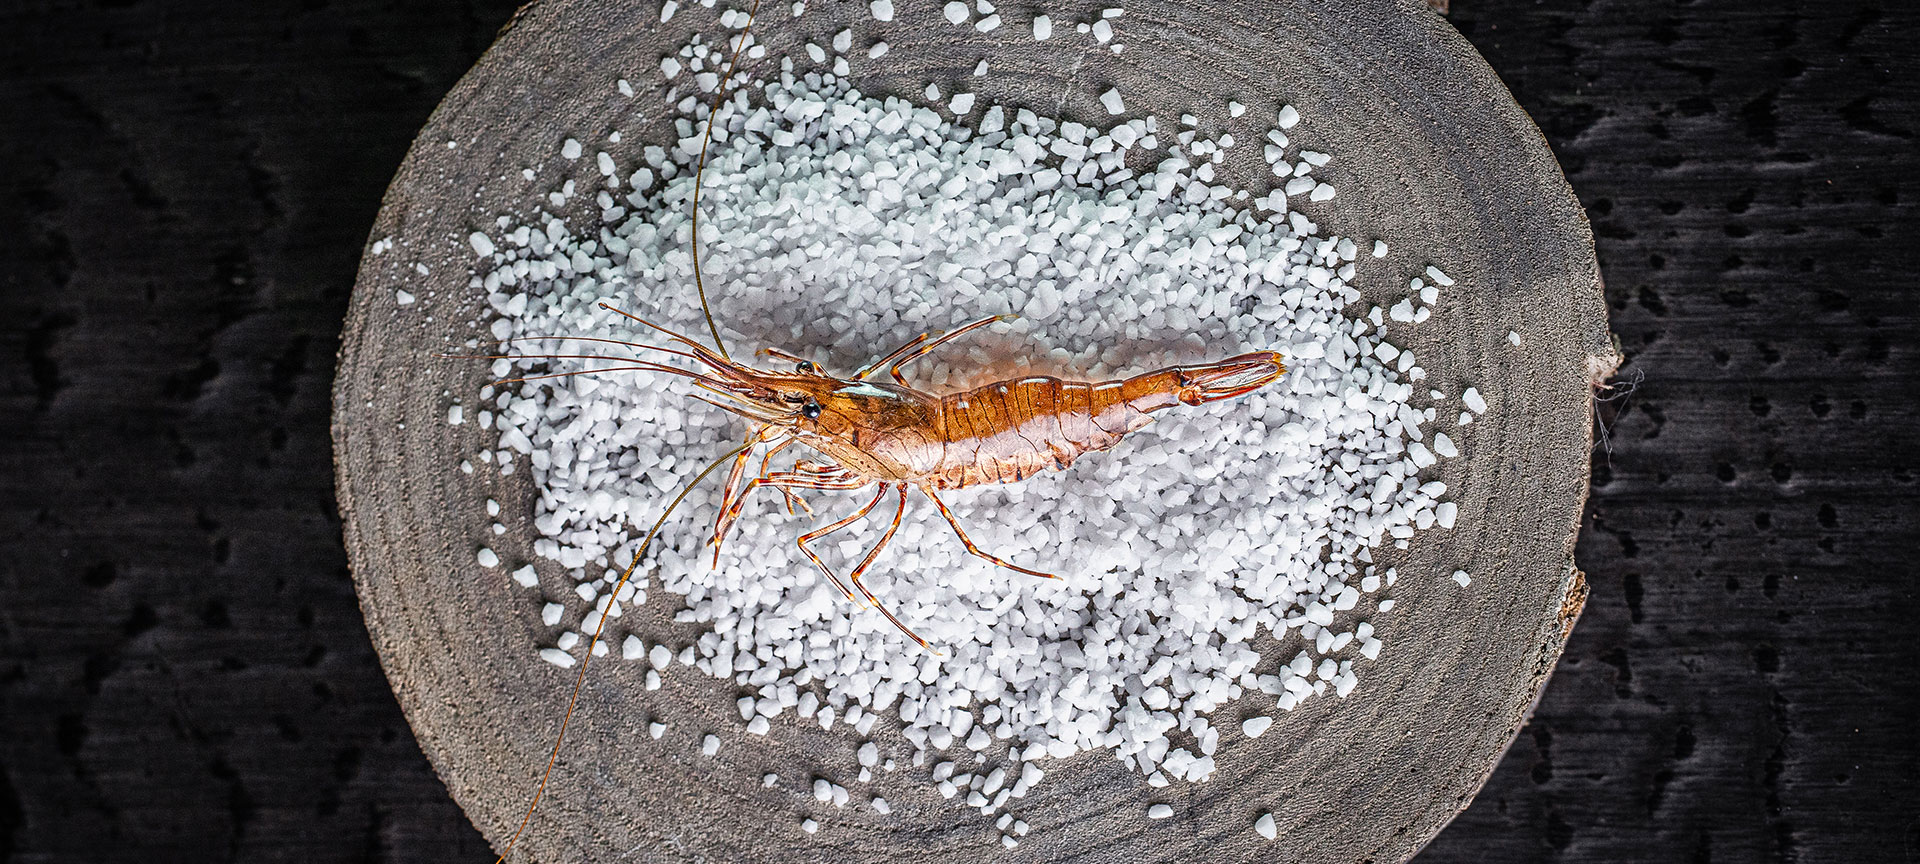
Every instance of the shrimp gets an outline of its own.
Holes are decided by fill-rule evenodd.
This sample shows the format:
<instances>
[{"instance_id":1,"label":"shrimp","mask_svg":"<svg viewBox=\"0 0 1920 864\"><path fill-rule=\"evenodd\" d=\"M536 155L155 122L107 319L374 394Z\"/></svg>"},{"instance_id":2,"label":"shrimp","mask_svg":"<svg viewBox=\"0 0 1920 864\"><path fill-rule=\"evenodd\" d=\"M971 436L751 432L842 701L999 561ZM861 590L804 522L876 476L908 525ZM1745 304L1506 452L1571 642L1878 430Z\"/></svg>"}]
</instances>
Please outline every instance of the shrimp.
<instances>
[{"instance_id":1,"label":"shrimp","mask_svg":"<svg viewBox=\"0 0 1920 864\"><path fill-rule=\"evenodd\" d=\"M792 372L767 371L733 361L700 342L603 303L602 307L664 335L679 350L630 342L619 343L696 361L698 371L639 360L601 371L650 371L690 379L697 389L718 398L692 397L754 422L745 442L708 467L701 478L730 457L732 465L708 542L716 565L725 539L753 490L766 485L786 494L789 507L806 505L795 493L800 490L854 491L876 486L873 498L851 515L798 538L797 547L851 603L872 606L923 649L932 647L884 606L861 581L900 526L910 488L931 499L969 553L1001 567L1045 579L1057 576L1011 563L977 547L940 496L942 490L1017 482L1042 471L1066 469L1085 454L1109 449L1153 421L1153 414L1180 405L1197 405L1243 396L1278 380L1286 370L1279 353L1251 352L1210 363L1174 366L1121 379L1091 382L1035 375L990 383L939 397L912 387L901 368L956 338L1010 316L985 317L934 338L925 333L847 377L832 376L812 362L776 348L765 353L794 362ZM867 517L892 491L896 510L882 538L844 579L808 546ZM786 470L770 470L771 456L797 443L820 458L801 458ZM759 470L749 479L747 469L757 449L763 448ZM884 369L893 381L867 380Z\"/></svg>"},{"instance_id":2,"label":"shrimp","mask_svg":"<svg viewBox=\"0 0 1920 864\"><path fill-rule=\"evenodd\" d=\"M846 378L828 374L809 361L794 358L794 372L765 372L727 361L694 342L669 334L705 367L695 386L722 398L707 401L756 423L747 440L775 451L797 443L822 458L798 460L789 471L767 471L746 479L751 449L736 455L709 542L716 555L752 489L767 485L783 491L875 489L872 497L852 515L799 537L796 544L821 573L855 605L871 605L923 649L930 646L881 603L861 581L900 526L910 490L916 489L932 501L970 554L1007 569L1043 578L1057 577L1006 561L976 546L939 494L944 490L1017 482L1042 471L1064 469L1085 454L1111 448L1152 421L1152 414L1179 405L1195 405L1242 396L1277 380L1286 371L1278 353L1253 352L1210 363L1169 367L1119 380L1088 382L1037 375L985 384L966 391L936 396L910 386L900 368L955 338L1006 317L992 315L931 339L925 334ZM844 580L808 546L868 515L892 492L895 503L890 526ZM884 368L893 381L867 380Z\"/></svg>"},{"instance_id":3,"label":"shrimp","mask_svg":"<svg viewBox=\"0 0 1920 864\"><path fill-rule=\"evenodd\" d=\"M692 396L752 422L743 442L704 467L677 494L650 528L608 597L619 597L666 520L698 483L732 460L708 542L716 567L726 537L753 491L765 485L781 492L791 513L796 507L812 512L799 492L875 490L854 513L797 537L796 546L851 603L872 607L925 651L933 647L892 613L861 581L900 528L911 489L930 499L969 553L1002 568L1045 579L1058 576L1009 562L975 545L939 493L946 490L1018 482L1042 471L1067 469L1083 455L1112 448L1165 409L1238 398L1278 381L1287 371L1278 352L1257 350L1209 363L1171 366L1115 380L1081 381L1034 375L988 383L960 392L935 395L911 386L901 369L949 342L1009 316L984 317L937 336L925 332L846 377L835 376L796 354L771 347L762 353L792 363L791 371L763 370L731 359L711 311L700 268L699 205L712 128L760 4L754 0L710 107L694 179L690 244L696 288L713 342L710 346L602 302L600 306L662 335L673 347L610 339L573 337L575 341L613 344L691 361L695 369L631 357L592 355L489 355L469 359L587 359L611 361L611 367L499 380L503 384L605 372L644 371L687 379L705 395ZM891 493L895 513L881 537L843 579L808 545L840 531L872 513ZM546 789L581 692L588 664L612 614L610 606L587 643L558 734L533 799L496 864L504 862L526 829ZM772 457L795 444L813 452L782 470L772 470ZM748 468L757 452L761 461L751 477ZM891 381L868 380L884 369Z\"/></svg>"}]
</instances>

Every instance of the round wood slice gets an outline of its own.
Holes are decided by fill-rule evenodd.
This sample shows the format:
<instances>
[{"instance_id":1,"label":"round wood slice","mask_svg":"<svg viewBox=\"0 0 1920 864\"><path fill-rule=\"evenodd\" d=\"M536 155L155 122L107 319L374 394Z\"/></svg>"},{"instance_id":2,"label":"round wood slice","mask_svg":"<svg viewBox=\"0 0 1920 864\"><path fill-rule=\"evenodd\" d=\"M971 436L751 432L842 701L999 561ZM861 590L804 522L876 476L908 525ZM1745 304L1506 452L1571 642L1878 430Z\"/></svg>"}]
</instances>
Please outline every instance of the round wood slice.
<instances>
[{"instance_id":1,"label":"round wood slice","mask_svg":"<svg viewBox=\"0 0 1920 864\"><path fill-rule=\"evenodd\" d=\"M1169 143L1184 112L1217 129L1232 98L1250 107L1221 175L1262 194L1273 179L1260 159L1261 137L1284 102L1303 114L1295 145L1335 155L1317 174L1340 190L1332 202L1295 204L1333 232L1392 245L1386 260L1360 259L1369 301L1390 306L1429 262L1456 278L1427 323L1393 329L1449 398L1432 428L1450 432L1463 453L1428 470L1460 507L1458 528L1421 533L1409 551L1382 550L1401 573L1388 614L1363 607L1386 643L1350 698L1313 698L1255 741L1238 734L1239 720L1274 708L1259 692L1216 711L1219 769L1210 782L1154 788L1103 751L1048 763L1045 782L1010 808L1033 827L1015 850L1004 850L992 817L940 797L888 717L871 735L904 766L868 785L852 782L859 734L782 714L764 738L742 733L735 685L675 664L657 692L643 689L644 664L604 660L592 666L558 769L514 859L750 862L939 860L1396 862L1411 857L1470 801L1524 721L1561 651L1585 593L1571 556L1588 481L1591 386L1615 366L1589 227L1543 138L1474 50L1423 4L1379 0L1216 2L1136 0L1114 24L1127 51L1117 55L1072 28L1099 15L1099 5L1053 7L1054 38L1031 39L1032 7L1002 7L1006 25L991 33L945 23L934 0L896 0L897 20L874 22L865 1L813 0L802 19L774 0L754 28L777 57L853 28L852 75L864 93L917 97L929 82L1063 119L1108 123L1098 94L1117 85L1129 116L1156 115ZM658 0L545 0L522 11L434 113L391 184L364 257L343 338L333 420L339 502L362 608L393 688L429 758L474 823L499 848L514 832L552 746L575 674L535 658L551 632L509 570L534 562L549 598L581 607L554 565L534 559L528 472L505 475L473 458L492 441L474 422L449 426L448 406L477 403L487 364L434 357L484 330L485 301L468 283L474 255L464 238L503 213L532 216L561 176L591 175L592 153L604 149L629 171L644 145L673 139L659 63L695 29L716 33L715 12L689 1L664 25ZM676 647L698 634L670 620L679 598L661 591L620 624ZM839 810L810 797L816 775L853 788L856 804ZM1454 428L1459 393L1473 385L1492 407L1468 428ZM1274 664L1297 652L1298 630L1265 651ZM568 136L587 145L583 162L565 163L558 151ZM494 537L482 502L498 500L507 534ZM567 216L592 225L591 195L579 195ZM1269 810L1281 835L1267 842L1251 826ZM706 732L725 742L715 758L699 754ZM1172 804L1177 818L1149 821L1153 802ZM479 547L497 549L502 567L478 566ZM863 805L876 793L892 802L889 816ZM893 50L877 61L863 50L878 38ZM1446 578L1457 568L1473 574L1470 588ZM658 741L644 730L655 719L669 727Z\"/></svg>"}]
</instances>

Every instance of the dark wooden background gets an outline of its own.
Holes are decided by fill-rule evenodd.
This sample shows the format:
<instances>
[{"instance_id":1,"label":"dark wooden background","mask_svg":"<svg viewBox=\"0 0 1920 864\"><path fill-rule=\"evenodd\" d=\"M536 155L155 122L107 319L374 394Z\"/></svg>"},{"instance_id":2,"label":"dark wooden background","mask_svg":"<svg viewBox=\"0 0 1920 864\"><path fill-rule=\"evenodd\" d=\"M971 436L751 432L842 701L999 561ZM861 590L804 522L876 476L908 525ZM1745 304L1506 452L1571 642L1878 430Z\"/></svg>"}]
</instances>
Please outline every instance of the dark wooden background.
<instances>
[{"instance_id":1,"label":"dark wooden background","mask_svg":"<svg viewBox=\"0 0 1920 864\"><path fill-rule=\"evenodd\" d=\"M371 652L350 585L332 499L327 400L338 330L363 241L385 183L426 114L513 12L513 2L13 2L0 15L0 536L0 861L484 861L490 858L415 746ZM1594 595L1537 713L1475 803L1421 856L1421 862L1831 862L1920 860L1915 722L1916 444L1916 203L1920 201L1920 17L1910 4L1461 0L1451 15L1542 126L1591 215L1630 383L1601 408L1607 433L1579 555Z\"/></svg>"}]
</instances>

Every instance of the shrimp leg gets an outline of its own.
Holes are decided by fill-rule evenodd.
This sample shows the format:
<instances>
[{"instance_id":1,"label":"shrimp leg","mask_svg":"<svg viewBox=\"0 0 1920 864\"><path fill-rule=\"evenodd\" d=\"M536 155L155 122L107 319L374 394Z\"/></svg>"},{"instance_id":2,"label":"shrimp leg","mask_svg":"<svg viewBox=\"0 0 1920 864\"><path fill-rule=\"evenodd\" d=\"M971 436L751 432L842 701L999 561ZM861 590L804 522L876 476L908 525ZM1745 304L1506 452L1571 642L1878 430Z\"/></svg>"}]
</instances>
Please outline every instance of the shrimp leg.
<instances>
[{"instance_id":1,"label":"shrimp leg","mask_svg":"<svg viewBox=\"0 0 1920 864\"><path fill-rule=\"evenodd\" d=\"M925 649L929 648L927 641L915 633L886 608L862 582L861 578L894 536L900 526L907 500L907 484L893 484L898 496L895 516L882 537L847 578L867 601L906 635ZM887 487L883 485L881 491L883 495Z\"/></svg>"},{"instance_id":2,"label":"shrimp leg","mask_svg":"<svg viewBox=\"0 0 1920 864\"><path fill-rule=\"evenodd\" d=\"M1002 567L1042 578L1055 579L1060 578L1055 575L1026 568L1015 565L982 550L977 547L962 528L956 518L930 485L922 485L921 489L937 506L943 516L956 533L968 552Z\"/></svg>"},{"instance_id":3,"label":"shrimp leg","mask_svg":"<svg viewBox=\"0 0 1920 864\"><path fill-rule=\"evenodd\" d=\"M882 368L891 366L890 372L903 386L907 383L898 370L899 366L925 355L942 344L974 330L1010 316L997 315L977 320L950 331L929 342L929 333L922 333L888 355L860 370L852 376L852 380L861 380Z\"/></svg>"},{"instance_id":4,"label":"shrimp leg","mask_svg":"<svg viewBox=\"0 0 1920 864\"><path fill-rule=\"evenodd\" d=\"M742 512L747 498L754 489L764 485L774 487L793 500L801 500L802 506L806 506L804 500L798 499L791 489L850 490L861 488L869 481L855 476L839 466L832 466L832 470L809 473L781 472L759 476L748 481L740 493L716 520L714 534L709 542L714 548L714 559L716 567L721 547L733 524Z\"/></svg>"},{"instance_id":5,"label":"shrimp leg","mask_svg":"<svg viewBox=\"0 0 1920 864\"><path fill-rule=\"evenodd\" d=\"M802 535L797 539L796 544L833 584L843 592L848 600L860 606L861 602L847 586L807 544L812 541L838 531L864 517L876 507L887 490L887 486L881 484L871 500L853 514L827 526Z\"/></svg>"},{"instance_id":6,"label":"shrimp leg","mask_svg":"<svg viewBox=\"0 0 1920 864\"><path fill-rule=\"evenodd\" d=\"M811 509L804 499L791 491L788 487L776 485L784 497L788 515L794 515L796 504L811 516ZM761 460L759 472L761 476L767 476L769 464L773 456L795 443L796 439L785 438L765 452Z\"/></svg>"},{"instance_id":7,"label":"shrimp leg","mask_svg":"<svg viewBox=\"0 0 1920 864\"><path fill-rule=\"evenodd\" d=\"M747 493L757 484L745 479L745 468L752 455L752 447L769 440L762 432L748 434L746 445L734 461L723 489L713 532L708 544L714 547L714 566L717 566L720 544L727 529L743 508ZM759 475L766 477L768 464L772 456L794 443L794 438L778 439L762 456ZM805 502L786 486L776 485L784 497L789 515L793 514L796 502L811 513Z\"/></svg>"},{"instance_id":8,"label":"shrimp leg","mask_svg":"<svg viewBox=\"0 0 1920 864\"><path fill-rule=\"evenodd\" d=\"M745 444L734 460L724 484L718 509L721 516L716 518L714 539L709 544L715 546L715 566L717 566L719 532L725 515L733 509L735 500L744 493L743 485L746 481L745 470L752 456L752 448L760 442L760 433L756 430L749 433Z\"/></svg>"}]
</instances>

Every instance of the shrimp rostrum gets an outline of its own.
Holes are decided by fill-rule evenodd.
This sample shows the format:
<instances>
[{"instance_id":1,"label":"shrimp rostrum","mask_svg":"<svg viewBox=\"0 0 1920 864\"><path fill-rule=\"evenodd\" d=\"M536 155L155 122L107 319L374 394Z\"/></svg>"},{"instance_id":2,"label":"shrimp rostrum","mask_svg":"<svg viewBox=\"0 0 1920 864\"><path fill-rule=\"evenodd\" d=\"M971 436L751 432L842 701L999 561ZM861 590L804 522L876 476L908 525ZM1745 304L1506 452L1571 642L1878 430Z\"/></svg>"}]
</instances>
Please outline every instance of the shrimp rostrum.
<instances>
[{"instance_id":1,"label":"shrimp rostrum","mask_svg":"<svg viewBox=\"0 0 1920 864\"><path fill-rule=\"evenodd\" d=\"M1165 409L1235 398L1270 384L1286 372L1279 353L1256 351L1210 363L1173 366L1120 379L1093 382L1034 376L995 382L940 396L909 385L901 369L953 339L1001 319L994 315L934 337L925 333L847 377L831 375L812 362L775 349L766 353L794 364L791 371L764 371L734 361L693 340L634 317L686 349L670 352L696 361L699 371L646 363L648 369L686 376L710 397L696 397L754 422L744 444L736 452L709 541L716 555L751 492L764 485L783 492L791 510L801 490L860 490L874 486L873 496L851 515L800 536L796 545L852 603L871 605L921 647L928 645L880 602L861 580L899 529L910 491L917 489L933 502L969 553L1006 569L1050 579L1053 575L1006 561L975 545L940 495L943 490L1015 482L1045 470L1066 468L1082 455L1111 448ZM809 545L864 518L891 496L895 513L880 539L843 579ZM770 470L771 455L797 443L813 453L783 470ZM747 476L756 450L764 447L757 473ZM891 380L869 380L883 370Z\"/></svg>"}]
</instances>

